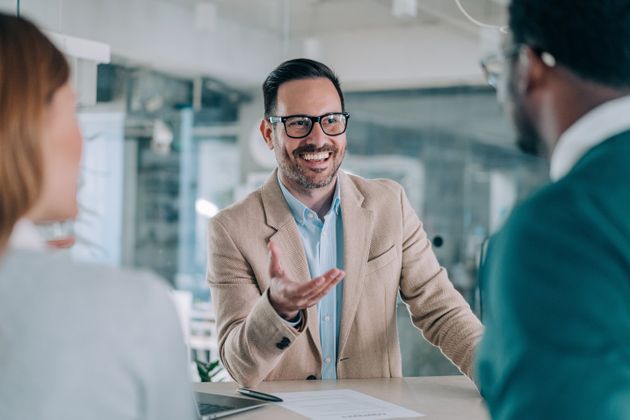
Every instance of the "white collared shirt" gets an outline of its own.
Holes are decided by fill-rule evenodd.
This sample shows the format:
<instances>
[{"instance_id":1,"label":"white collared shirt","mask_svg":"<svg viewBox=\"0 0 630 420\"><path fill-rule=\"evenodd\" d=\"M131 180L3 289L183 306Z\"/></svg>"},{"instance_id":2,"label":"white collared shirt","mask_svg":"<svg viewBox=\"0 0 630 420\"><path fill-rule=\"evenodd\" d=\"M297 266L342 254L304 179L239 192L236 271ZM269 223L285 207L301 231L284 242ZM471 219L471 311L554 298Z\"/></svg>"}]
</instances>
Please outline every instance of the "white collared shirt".
<instances>
[{"instance_id":1,"label":"white collared shirt","mask_svg":"<svg viewBox=\"0 0 630 420\"><path fill-rule=\"evenodd\" d=\"M550 166L550 176L553 181L557 181L569 173L575 164L590 150L604 141L619 133L630 130L630 96L625 96L620 98L606 102L590 111L577 121L562 134L552 154Z\"/></svg>"},{"instance_id":2,"label":"white collared shirt","mask_svg":"<svg viewBox=\"0 0 630 420\"><path fill-rule=\"evenodd\" d=\"M283 195L292 214L301 237L310 275L314 278L322 275L330 269L335 268L343 269L344 250L343 245L343 222L341 208L340 183L337 178L333 199L329 210L322 220L318 214L298 200L286 187L278 177L278 182ZM336 367L338 359L338 348L343 302L343 283L339 283L328 292L317 304L318 312L318 322L322 355L321 379L337 379Z\"/></svg>"}]
</instances>

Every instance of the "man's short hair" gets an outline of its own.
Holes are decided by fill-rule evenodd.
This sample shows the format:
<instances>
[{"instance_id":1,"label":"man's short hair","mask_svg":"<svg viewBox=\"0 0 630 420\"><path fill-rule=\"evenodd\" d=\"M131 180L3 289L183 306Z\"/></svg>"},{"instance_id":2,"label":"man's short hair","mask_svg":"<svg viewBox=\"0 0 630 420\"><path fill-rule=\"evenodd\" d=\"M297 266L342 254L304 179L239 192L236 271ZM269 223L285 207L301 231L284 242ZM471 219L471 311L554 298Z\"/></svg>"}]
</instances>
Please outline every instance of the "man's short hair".
<instances>
[{"instance_id":1,"label":"man's short hair","mask_svg":"<svg viewBox=\"0 0 630 420\"><path fill-rule=\"evenodd\" d=\"M310 59L300 58L286 61L281 64L270 73L263 84L264 108L265 116L270 116L275 110L278 90L281 85L292 80L296 80L318 78L325 78L331 81L338 93L341 101L342 111L345 111L345 107L343 94L341 90L340 83L337 76L329 67L322 63Z\"/></svg>"},{"instance_id":2,"label":"man's short hair","mask_svg":"<svg viewBox=\"0 0 630 420\"><path fill-rule=\"evenodd\" d=\"M617 88L630 87L630 0L512 0L509 7L510 27L515 43L528 45L548 52L556 58L557 62L584 79Z\"/></svg>"}]
</instances>

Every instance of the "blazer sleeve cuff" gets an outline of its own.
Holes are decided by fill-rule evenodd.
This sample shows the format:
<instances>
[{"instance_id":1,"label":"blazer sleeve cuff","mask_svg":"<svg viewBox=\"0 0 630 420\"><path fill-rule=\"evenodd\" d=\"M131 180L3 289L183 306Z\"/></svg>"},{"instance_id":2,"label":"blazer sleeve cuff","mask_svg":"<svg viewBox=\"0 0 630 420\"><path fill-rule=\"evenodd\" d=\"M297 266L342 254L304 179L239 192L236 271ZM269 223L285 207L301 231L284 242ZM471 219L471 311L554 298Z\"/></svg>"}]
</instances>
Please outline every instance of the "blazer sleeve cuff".
<instances>
[{"instance_id":1,"label":"blazer sleeve cuff","mask_svg":"<svg viewBox=\"0 0 630 420\"><path fill-rule=\"evenodd\" d=\"M294 327L281 317L272 306L269 299L269 292L267 289L254 307L249 317L250 322L249 329L255 339L250 341L250 345L255 345L260 352L268 353L268 356L282 354L304 330L306 323L306 311L301 311L301 320L299 325Z\"/></svg>"}]
</instances>

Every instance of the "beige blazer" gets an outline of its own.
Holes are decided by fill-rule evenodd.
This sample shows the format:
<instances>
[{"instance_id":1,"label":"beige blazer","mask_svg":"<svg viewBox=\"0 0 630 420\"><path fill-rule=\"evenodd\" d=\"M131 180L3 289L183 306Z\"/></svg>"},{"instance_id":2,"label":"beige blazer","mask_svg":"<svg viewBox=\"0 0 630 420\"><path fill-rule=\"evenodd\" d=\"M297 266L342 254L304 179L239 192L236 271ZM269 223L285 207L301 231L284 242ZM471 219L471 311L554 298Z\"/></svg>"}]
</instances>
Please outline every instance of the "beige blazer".
<instances>
[{"instance_id":1,"label":"beige blazer","mask_svg":"<svg viewBox=\"0 0 630 420\"><path fill-rule=\"evenodd\" d=\"M355 378L402 377L401 359L396 321L396 305L398 292L407 305L414 325L467 375L471 376L474 349L482 333L482 326L464 299L453 287L444 268L440 266L420 222L400 185L390 180L368 180L339 171L339 176L344 235L344 259L343 302L338 351L337 374L338 379ZM295 280L308 281L310 276L301 238L295 222L281 191L275 170L264 185L241 201L222 211L210 220L208 278L217 317L220 357L231 376L242 385L253 386L264 380L299 380L321 378L322 360L316 306L304 311L305 321L299 329L292 328L280 318L270 304L266 291L269 285L267 242L272 239L281 249L283 267Z\"/></svg>"}]
</instances>

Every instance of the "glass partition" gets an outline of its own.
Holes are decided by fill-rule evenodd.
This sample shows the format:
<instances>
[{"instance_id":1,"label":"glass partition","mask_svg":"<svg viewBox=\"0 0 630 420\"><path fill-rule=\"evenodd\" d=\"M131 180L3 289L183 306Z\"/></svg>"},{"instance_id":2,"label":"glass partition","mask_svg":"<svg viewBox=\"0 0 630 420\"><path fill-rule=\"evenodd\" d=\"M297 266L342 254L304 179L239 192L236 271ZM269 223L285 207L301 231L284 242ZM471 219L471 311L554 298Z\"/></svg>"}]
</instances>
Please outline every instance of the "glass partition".
<instances>
[{"instance_id":1,"label":"glass partition","mask_svg":"<svg viewBox=\"0 0 630 420\"><path fill-rule=\"evenodd\" d=\"M78 239L72 255L78 259L155 271L179 290L189 293L194 302L186 316L193 321L187 334L195 358L218 358L212 299L205 281L207 219L262 184L275 165L274 155L266 149L257 128L264 111L260 86L269 71L285 59L306 55L320 59L337 70L346 91L346 107L351 116L347 133L348 153L342 169L368 178L387 177L402 184L452 282L477 312L479 307L476 278L480 246L502 223L515 203L547 178L546 164L515 151L512 130L500 109L493 91L484 85L477 61L486 45L497 37L464 24L449 1L425 1L416 17L392 15L387 2L343 0L336 2L289 1L61 0L0 1L0 10L29 16L48 31L111 45L112 62L97 66L95 104L79 106L79 114L86 143L80 196L81 214L74 227ZM413 328L402 302L397 310L405 376L455 374L456 369ZM495 2L481 2L478 12L500 16Z\"/></svg>"}]
</instances>

